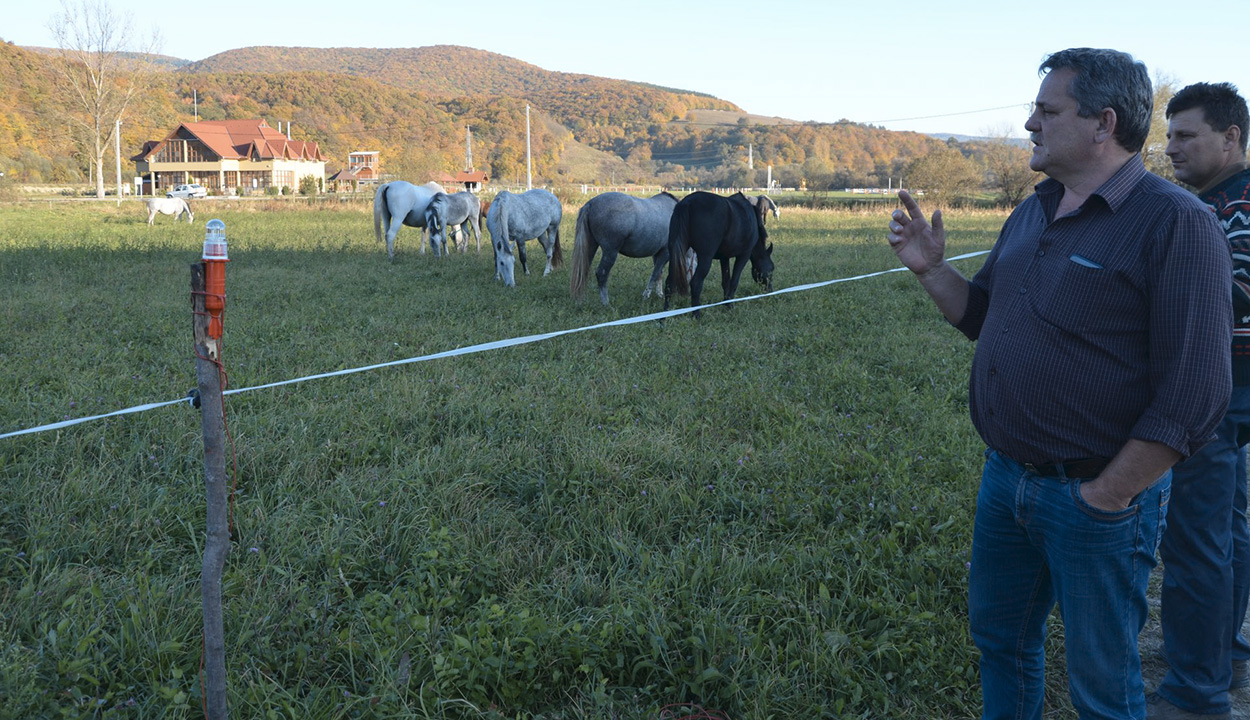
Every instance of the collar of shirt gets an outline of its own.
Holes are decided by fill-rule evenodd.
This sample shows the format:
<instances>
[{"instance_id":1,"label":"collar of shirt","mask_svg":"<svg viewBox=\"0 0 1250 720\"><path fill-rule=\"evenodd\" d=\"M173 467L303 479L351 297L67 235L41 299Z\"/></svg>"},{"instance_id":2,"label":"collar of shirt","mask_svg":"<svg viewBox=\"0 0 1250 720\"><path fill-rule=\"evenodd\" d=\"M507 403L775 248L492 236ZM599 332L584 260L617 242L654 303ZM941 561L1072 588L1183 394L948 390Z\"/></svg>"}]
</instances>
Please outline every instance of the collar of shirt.
<instances>
[{"instance_id":1,"label":"collar of shirt","mask_svg":"<svg viewBox=\"0 0 1250 720\"><path fill-rule=\"evenodd\" d=\"M1135 154L1091 195L1090 199L1097 197L1114 213L1128 200L1133 189L1147 173L1139 154ZM1047 220L1052 221L1065 187L1058 181L1050 177L1035 186L1035 190L1046 214Z\"/></svg>"}]
</instances>

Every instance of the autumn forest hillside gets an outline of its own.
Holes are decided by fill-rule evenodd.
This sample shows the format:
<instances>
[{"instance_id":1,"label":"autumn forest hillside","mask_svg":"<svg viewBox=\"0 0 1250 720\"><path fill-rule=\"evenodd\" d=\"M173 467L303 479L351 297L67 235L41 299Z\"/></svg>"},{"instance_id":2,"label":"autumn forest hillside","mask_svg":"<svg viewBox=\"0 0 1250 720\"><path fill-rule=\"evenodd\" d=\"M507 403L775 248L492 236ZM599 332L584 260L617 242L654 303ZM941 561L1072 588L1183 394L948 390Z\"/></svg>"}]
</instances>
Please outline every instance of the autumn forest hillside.
<instances>
[{"instance_id":1,"label":"autumn forest hillside","mask_svg":"<svg viewBox=\"0 0 1250 720\"><path fill-rule=\"evenodd\" d=\"M333 172L352 150L380 150L386 173L408 178L463 169L466 127L472 128L474 165L503 181L525 176L525 106L531 107L531 148L536 181L554 183L661 183L671 185L763 186L769 164L776 183L817 189L886 184L919 158L948 148L944 142L916 133L900 133L846 121L829 124L755 121L743 108L702 93L579 74L552 72L502 55L464 47L438 46L406 49L254 47L228 51L194 63L159 62L150 89L131 103L122 122L122 164L148 140L160 138L182 121L261 117L272 125L292 123L292 138L318 142ZM85 181L89 164L65 114L75 112L59 82L52 55L0 41L0 171L23 183ZM755 167L748 166L748 147Z\"/></svg>"}]
</instances>

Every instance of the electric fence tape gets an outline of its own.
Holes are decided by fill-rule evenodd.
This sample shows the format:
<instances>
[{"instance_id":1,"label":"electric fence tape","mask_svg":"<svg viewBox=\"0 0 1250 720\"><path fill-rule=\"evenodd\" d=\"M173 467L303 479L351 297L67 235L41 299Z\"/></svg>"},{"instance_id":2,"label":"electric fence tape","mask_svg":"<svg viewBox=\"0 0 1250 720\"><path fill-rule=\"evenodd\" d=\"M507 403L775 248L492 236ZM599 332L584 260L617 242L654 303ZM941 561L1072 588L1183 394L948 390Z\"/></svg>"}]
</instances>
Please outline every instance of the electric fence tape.
<instances>
[{"instance_id":1,"label":"electric fence tape","mask_svg":"<svg viewBox=\"0 0 1250 720\"><path fill-rule=\"evenodd\" d=\"M243 388L225 390L222 395L230 395L391 367L477 353L527 344L572 334L616 326L623 326L662 319L727 304L750 301L791 293L815 289L835 284L865 279L907 270L901 266L887 270L790 287L763 294L731 299L699 306L663 311L581 327L483 343L416 357L313 375ZM79 418L1 434L0 439L54 430L105 418L147 411L175 404L192 402L192 398L187 397L176 400L140 405L104 414ZM947 259L951 261L965 259L986 254L989 250L968 253Z\"/></svg>"}]
</instances>

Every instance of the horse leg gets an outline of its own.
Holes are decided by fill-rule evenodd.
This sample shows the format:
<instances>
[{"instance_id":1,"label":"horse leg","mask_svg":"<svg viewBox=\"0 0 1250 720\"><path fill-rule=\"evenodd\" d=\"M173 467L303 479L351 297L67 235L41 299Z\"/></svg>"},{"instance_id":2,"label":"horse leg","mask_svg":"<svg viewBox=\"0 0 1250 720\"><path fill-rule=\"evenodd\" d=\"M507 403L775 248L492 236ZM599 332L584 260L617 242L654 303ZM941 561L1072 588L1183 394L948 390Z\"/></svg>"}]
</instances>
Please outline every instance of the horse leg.
<instances>
[{"instance_id":1,"label":"horse leg","mask_svg":"<svg viewBox=\"0 0 1250 720\"><path fill-rule=\"evenodd\" d=\"M609 297L607 289L607 283L610 272L619 255L618 251L605 248L603 250L603 256L596 270L596 274L601 302L603 306L609 305ZM593 258L593 248L592 250L592 260Z\"/></svg>"},{"instance_id":2,"label":"horse leg","mask_svg":"<svg viewBox=\"0 0 1250 720\"><path fill-rule=\"evenodd\" d=\"M455 234L457 248L462 254L467 252L467 244L468 238L467 233L464 228L464 222L456 226Z\"/></svg>"},{"instance_id":3,"label":"horse leg","mask_svg":"<svg viewBox=\"0 0 1250 720\"><path fill-rule=\"evenodd\" d=\"M480 255L481 245L481 236L480 221L478 216L474 215L469 220L471 228L472 228L476 243L476 250ZM466 235L465 243L467 248L467 237Z\"/></svg>"},{"instance_id":4,"label":"horse leg","mask_svg":"<svg viewBox=\"0 0 1250 720\"><path fill-rule=\"evenodd\" d=\"M427 242L432 242L432 238L428 235L428 229L423 227L420 231L421 233L420 254L424 255L426 251L425 246Z\"/></svg>"},{"instance_id":5,"label":"horse leg","mask_svg":"<svg viewBox=\"0 0 1250 720\"><path fill-rule=\"evenodd\" d=\"M539 239L540 243L544 249L547 260L543 274L545 278L553 269L552 259L555 242L555 235L548 229Z\"/></svg>"},{"instance_id":6,"label":"horse leg","mask_svg":"<svg viewBox=\"0 0 1250 720\"><path fill-rule=\"evenodd\" d=\"M516 240L517 254L520 260L525 275L529 275L527 263L527 258L525 250L525 240L521 239Z\"/></svg>"},{"instance_id":7,"label":"horse leg","mask_svg":"<svg viewBox=\"0 0 1250 720\"><path fill-rule=\"evenodd\" d=\"M668 249L665 247L653 257L653 272L643 294L644 299L649 298L653 291L661 297L665 297L665 291L657 284L664 268L668 261Z\"/></svg>"},{"instance_id":8,"label":"horse leg","mask_svg":"<svg viewBox=\"0 0 1250 720\"><path fill-rule=\"evenodd\" d=\"M386 230L386 246L389 258L392 262L394 258L394 249L396 237L401 224L392 217Z\"/></svg>"},{"instance_id":9,"label":"horse leg","mask_svg":"<svg viewBox=\"0 0 1250 720\"><path fill-rule=\"evenodd\" d=\"M725 289L725 300L733 298L736 293L736 289L739 283L741 275L748 261L748 256L741 256L735 259L732 277L728 279ZM728 264L728 260L724 261L726 268Z\"/></svg>"}]
</instances>

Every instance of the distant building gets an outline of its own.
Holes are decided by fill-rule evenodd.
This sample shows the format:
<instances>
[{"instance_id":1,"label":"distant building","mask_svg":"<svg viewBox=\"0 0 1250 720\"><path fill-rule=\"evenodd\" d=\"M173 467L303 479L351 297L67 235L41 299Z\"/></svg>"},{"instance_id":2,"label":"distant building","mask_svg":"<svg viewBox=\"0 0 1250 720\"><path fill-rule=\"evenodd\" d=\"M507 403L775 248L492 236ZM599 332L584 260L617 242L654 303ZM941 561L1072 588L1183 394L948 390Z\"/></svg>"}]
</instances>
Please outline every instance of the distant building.
<instances>
[{"instance_id":1,"label":"distant building","mask_svg":"<svg viewBox=\"0 0 1250 720\"><path fill-rule=\"evenodd\" d=\"M284 187L297 191L301 179L310 176L317 178L319 187L324 185L326 159L321 155L317 142L292 140L260 119L246 120L205 121L181 124L162 140L146 142L139 154L130 159L136 163L137 175L143 177L143 194L162 194L168 189L183 183L197 183L217 193L232 193L241 186L246 192L261 191L269 187Z\"/></svg>"},{"instance_id":2,"label":"distant building","mask_svg":"<svg viewBox=\"0 0 1250 720\"><path fill-rule=\"evenodd\" d=\"M450 193L466 190L474 193L479 192L488 180L486 173L479 171L462 171L455 175L444 172L434 174L430 180L442 186Z\"/></svg>"},{"instance_id":3,"label":"distant building","mask_svg":"<svg viewBox=\"0 0 1250 720\"><path fill-rule=\"evenodd\" d=\"M484 171L466 170L468 171L462 171L454 178L453 182L460 184L468 191L475 193L481 191L482 187L490 180Z\"/></svg>"},{"instance_id":4,"label":"distant building","mask_svg":"<svg viewBox=\"0 0 1250 720\"><path fill-rule=\"evenodd\" d=\"M379 182L380 172L380 153L376 151L355 151L349 153L346 167L330 176L327 181L334 182L339 189L355 189L361 186L375 185Z\"/></svg>"},{"instance_id":5,"label":"distant building","mask_svg":"<svg viewBox=\"0 0 1250 720\"><path fill-rule=\"evenodd\" d=\"M444 172L435 173L430 176L430 181L436 183L452 193L457 192L454 186L456 182L456 176Z\"/></svg>"}]
</instances>

